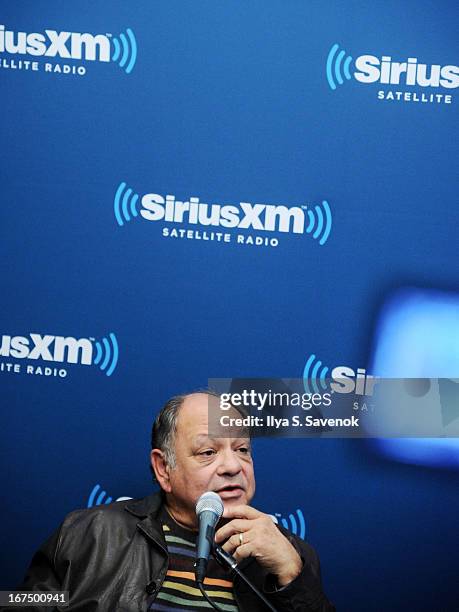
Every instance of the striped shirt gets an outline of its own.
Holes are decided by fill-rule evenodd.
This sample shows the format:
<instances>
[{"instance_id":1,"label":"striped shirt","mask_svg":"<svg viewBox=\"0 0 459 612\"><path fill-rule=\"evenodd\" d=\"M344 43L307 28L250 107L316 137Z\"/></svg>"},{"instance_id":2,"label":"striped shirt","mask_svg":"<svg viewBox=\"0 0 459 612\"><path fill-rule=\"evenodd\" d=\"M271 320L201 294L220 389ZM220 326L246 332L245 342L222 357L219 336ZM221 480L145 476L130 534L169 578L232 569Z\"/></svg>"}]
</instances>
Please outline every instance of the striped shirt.
<instances>
[{"instance_id":1,"label":"striped shirt","mask_svg":"<svg viewBox=\"0 0 459 612\"><path fill-rule=\"evenodd\" d=\"M196 543L197 533L178 525L171 517L163 505L158 518L162 524L169 555L169 564L165 579L156 598L149 607L150 612L198 611L213 610L212 606L205 600L195 582L194 567L196 552ZM225 612L238 612L238 608L233 595L233 583L224 569L212 558L208 562L207 575L204 581L204 587L209 597Z\"/></svg>"}]
</instances>

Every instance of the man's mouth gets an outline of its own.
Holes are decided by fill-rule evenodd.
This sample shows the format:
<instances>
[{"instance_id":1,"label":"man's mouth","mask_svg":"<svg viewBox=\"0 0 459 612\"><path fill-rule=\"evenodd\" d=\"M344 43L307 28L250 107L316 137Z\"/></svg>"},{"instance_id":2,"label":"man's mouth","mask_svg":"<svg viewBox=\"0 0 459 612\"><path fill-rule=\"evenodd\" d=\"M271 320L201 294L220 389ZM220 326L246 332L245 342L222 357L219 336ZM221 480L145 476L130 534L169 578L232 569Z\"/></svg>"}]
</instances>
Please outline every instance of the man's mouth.
<instances>
[{"instance_id":1,"label":"man's mouth","mask_svg":"<svg viewBox=\"0 0 459 612\"><path fill-rule=\"evenodd\" d=\"M216 491L219 495L225 498L233 496L237 496L241 494L245 489L240 485L232 484L234 485L227 485L221 488Z\"/></svg>"}]
</instances>

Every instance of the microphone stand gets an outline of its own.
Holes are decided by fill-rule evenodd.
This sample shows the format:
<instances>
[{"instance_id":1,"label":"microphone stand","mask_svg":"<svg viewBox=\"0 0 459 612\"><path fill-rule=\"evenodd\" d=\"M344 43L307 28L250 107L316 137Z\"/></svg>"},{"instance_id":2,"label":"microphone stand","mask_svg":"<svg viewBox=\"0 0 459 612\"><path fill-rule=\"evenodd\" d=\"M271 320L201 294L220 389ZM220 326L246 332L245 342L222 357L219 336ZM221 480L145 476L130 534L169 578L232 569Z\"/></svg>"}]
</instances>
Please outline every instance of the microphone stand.
<instances>
[{"instance_id":1,"label":"microphone stand","mask_svg":"<svg viewBox=\"0 0 459 612\"><path fill-rule=\"evenodd\" d=\"M219 546L214 543L213 549L214 555L216 559L221 565L225 566L235 574L255 593L272 612L278 612L267 599L241 571L237 566L236 560Z\"/></svg>"}]
</instances>

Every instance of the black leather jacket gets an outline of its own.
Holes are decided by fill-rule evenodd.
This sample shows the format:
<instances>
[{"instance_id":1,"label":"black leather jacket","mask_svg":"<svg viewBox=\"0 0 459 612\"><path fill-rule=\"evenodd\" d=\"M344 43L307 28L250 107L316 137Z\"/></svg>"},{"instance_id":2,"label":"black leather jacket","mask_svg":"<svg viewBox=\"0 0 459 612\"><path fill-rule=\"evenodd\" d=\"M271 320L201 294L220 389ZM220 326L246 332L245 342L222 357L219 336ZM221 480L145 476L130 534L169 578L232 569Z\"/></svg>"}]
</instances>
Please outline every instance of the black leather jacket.
<instances>
[{"instance_id":1,"label":"black leather jacket","mask_svg":"<svg viewBox=\"0 0 459 612\"><path fill-rule=\"evenodd\" d=\"M23 583L16 590L52 591L69 590L71 604L61 610L92 612L134 612L145 611L156 596L164 580L168 566L168 553L161 525L156 519L162 500L160 492L142 499L119 502L70 513L61 526L35 554ZM293 582L277 591L275 582L252 557L239 565L245 574L266 596L279 612L330 612L334 610L322 591L318 558L313 548L299 538L280 528L300 553L304 563L303 570ZM266 612L267 608L245 585L239 578L234 579L234 595L241 612ZM41 611L51 608L26 608Z\"/></svg>"}]
</instances>

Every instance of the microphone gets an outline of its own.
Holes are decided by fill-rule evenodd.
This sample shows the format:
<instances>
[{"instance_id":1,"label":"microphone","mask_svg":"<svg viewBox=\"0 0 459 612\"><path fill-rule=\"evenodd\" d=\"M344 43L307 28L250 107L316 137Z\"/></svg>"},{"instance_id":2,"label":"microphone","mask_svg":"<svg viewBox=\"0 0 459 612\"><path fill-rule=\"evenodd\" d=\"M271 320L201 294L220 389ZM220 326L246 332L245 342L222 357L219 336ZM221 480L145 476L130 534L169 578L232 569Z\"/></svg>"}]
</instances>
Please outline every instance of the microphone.
<instances>
[{"instance_id":1,"label":"microphone","mask_svg":"<svg viewBox=\"0 0 459 612\"><path fill-rule=\"evenodd\" d=\"M200 496L196 504L196 514L199 520L199 531L197 547L197 556L195 564L195 576L197 584L202 584L206 575L208 559L214 543L215 528L223 513L224 509L223 503L219 495L215 492L209 491Z\"/></svg>"}]
</instances>

